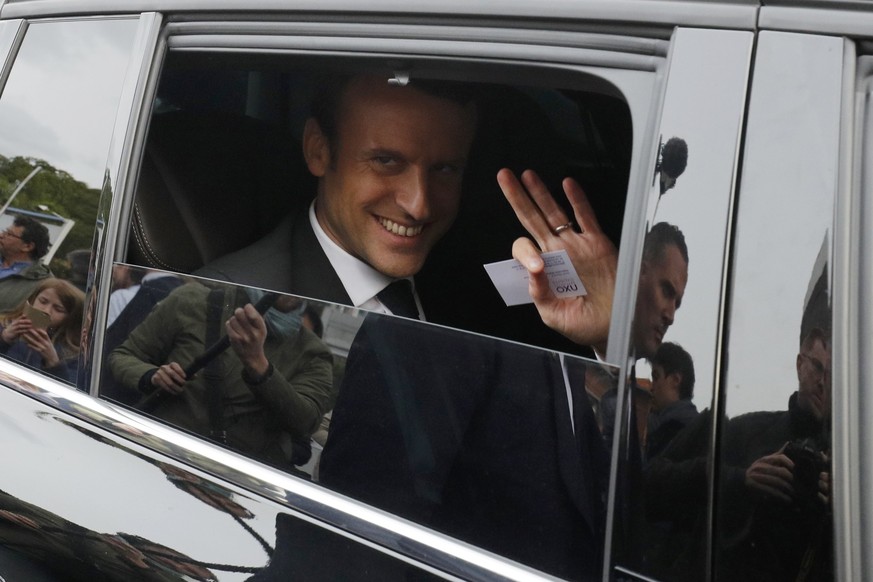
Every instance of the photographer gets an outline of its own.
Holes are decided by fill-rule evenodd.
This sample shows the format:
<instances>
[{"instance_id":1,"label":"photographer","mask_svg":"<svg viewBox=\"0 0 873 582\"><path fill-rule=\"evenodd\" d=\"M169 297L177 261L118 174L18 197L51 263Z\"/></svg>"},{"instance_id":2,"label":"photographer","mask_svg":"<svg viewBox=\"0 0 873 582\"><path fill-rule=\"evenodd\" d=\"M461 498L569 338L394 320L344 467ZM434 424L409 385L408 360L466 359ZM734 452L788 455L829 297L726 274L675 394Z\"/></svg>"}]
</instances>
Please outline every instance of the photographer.
<instances>
[{"instance_id":1,"label":"photographer","mask_svg":"<svg viewBox=\"0 0 873 582\"><path fill-rule=\"evenodd\" d=\"M723 455L727 469L722 477L728 502L721 515L724 533L719 541L721 556L719 572L732 579L791 580L826 580L832 578L830 486L830 442L831 350L829 333L817 327L806 333L796 359L798 390L790 397L788 411L748 413L734 419L728 424Z\"/></svg>"}]
</instances>

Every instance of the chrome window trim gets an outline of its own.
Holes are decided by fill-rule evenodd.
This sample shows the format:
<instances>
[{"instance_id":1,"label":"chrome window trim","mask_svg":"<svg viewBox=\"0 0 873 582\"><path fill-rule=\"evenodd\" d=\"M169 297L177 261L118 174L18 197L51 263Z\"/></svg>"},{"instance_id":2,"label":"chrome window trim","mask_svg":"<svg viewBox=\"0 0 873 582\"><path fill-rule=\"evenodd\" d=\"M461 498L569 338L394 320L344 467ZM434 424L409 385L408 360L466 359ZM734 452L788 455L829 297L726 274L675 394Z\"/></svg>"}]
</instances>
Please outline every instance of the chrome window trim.
<instances>
[{"instance_id":1,"label":"chrome window trim","mask_svg":"<svg viewBox=\"0 0 873 582\"><path fill-rule=\"evenodd\" d=\"M97 267L97 276L87 292L85 305L88 312L95 305L107 305L111 287L112 253L106 251L107 241L113 241L118 237L124 201L123 193L128 190L128 183L135 183L127 170L131 165L134 138L141 117L136 114L142 107L151 59L161 29L162 17L155 13L145 13L139 16L139 24L118 106L113 134L110 142L105 181L98 208L97 225L92 250L91 264ZM102 346L102 339L106 318L106 309L98 309L82 323L87 334L96 329L96 334L91 334L91 346ZM83 384L82 378L91 377L90 370L99 369L102 359L102 349L92 350L90 354L80 353L79 370L79 384ZM90 389L95 395L99 378L95 377ZM96 304L91 301L96 292Z\"/></svg>"},{"instance_id":2,"label":"chrome window trim","mask_svg":"<svg viewBox=\"0 0 873 582\"><path fill-rule=\"evenodd\" d=\"M14 29L14 35L11 43L7 46L0 47L0 57L4 61L0 70L0 97L2 93L9 76L13 64L24 38L27 28L27 22L23 20L16 21L0 22L0 26L4 26L4 30L10 30Z\"/></svg>"},{"instance_id":3,"label":"chrome window trim","mask_svg":"<svg viewBox=\"0 0 873 582\"><path fill-rule=\"evenodd\" d=\"M631 297L620 297L617 293L613 303L613 315L610 329L609 354L619 354L625 364L623 383L619 382L619 396L617 400L616 427L629 425L632 412L625 407L628 401L625 393L630 385L632 367L637 363L633 350L630 324L635 314L636 298L646 230L645 226L649 210L647 197L652 182L645 180L638 188L634 212L630 208L632 194L629 190L623 233L630 233L629 239L623 238L619 264L617 288L629 290ZM721 271L717 312L714 317L715 331L713 339L715 354L713 369L713 402L717 402L723 363L721 355L725 332L731 245L743 147L742 139L745 127L756 38L752 32L746 32L748 47L745 58L745 76L741 99L743 103L738 112L729 184L725 186L726 196ZM667 98L676 36L682 32L683 27L676 27L664 68L658 73L660 77L658 98L653 101L652 127L648 130L653 141L663 133L662 115L669 105ZM606 546L610 550L614 541L613 528L621 447L613 445L612 452ZM641 580L651 580L646 575L611 561L612 551L606 551L604 569L604 582L610 579L610 571L631 576ZM646 176L654 175L657 145L653 145ZM743 33L745 31L709 31L715 34ZM708 480L709 499L712 499L713 481ZM708 378L699 370L698 381ZM711 451L709 465L715 462ZM617 307L623 310L619 315L616 311ZM666 341L677 341L667 336ZM622 433L616 431L616 439ZM623 437L630 438L626 431Z\"/></svg>"},{"instance_id":4,"label":"chrome window trim","mask_svg":"<svg viewBox=\"0 0 873 582\"><path fill-rule=\"evenodd\" d=\"M833 460L835 478L834 503L837 580L860 580L873 566L873 559L867 551L871 544L873 497L869 485L872 479L870 447L865 452L863 444L871 442L871 427L867 425L873 418L871 399L863 397L862 387L873 379L873 364L870 360L869 335L873 325L873 316L867 294L873 291L873 272L868 264L873 241L868 229L873 227L873 214L870 197L873 192L873 84L873 57L856 58L847 48L846 66L853 75L844 82L843 140L841 144L840 193L836 214L834 319L843 323L839 333L834 335L833 386L845 386L845 391L834 391L834 441L841 445Z\"/></svg>"},{"instance_id":5,"label":"chrome window trim","mask_svg":"<svg viewBox=\"0 0 873 582\"><path fill-rule=\"evenodd\" d=\"M465 580L556 580L554 578L380 510L373 508L314 484L281 472L211 443L108 402L99 400L14 362L0 358L0 386L20 392L62 412L145 448L203 471L259 497L277 503L302 518L419 567Z\"/></svg>"},{"instance_id":6,"label":"chrome window trim","mask_svg":"<svg viewBox=\"0 0 873 582\"><path fill-rule=\"evenodd\" d=\"M351 15L367 14L404 15L417 17L456 16L471 18L486 18L490 17L528 19L583 20L647 25L657 24L662 25L708 26L752 30L755 26L758 6L756 0L722 0L707 2L688 2L673 0L554 0L548 3L534 2L527 0L496 0L472 2L464 0L443 0L439 2L399 2L395 0L374 0L366 3L366 8L357 0L325 0L315 3L310 0L213 0L210 4L210 11L282 12L287 13L313 11ZM61 14L108 13L156 11L161 12L194 12L203 10L203 0L128 0L121 4L107 0L31 0L27 1L12 1L3 6L0 17L45 16Z\"/></svg>"},{"instance_id":7,"label":"chrome window trim","mask_svg":"<svg viewBox=\"0 0 873 582\"><path fill-rule=\"evenodd\" d=\"M731 370L754 369L755 361L747 361L750 352L732 352L752 326L741 327L737 322L749 295L742 295L743 276L748 282L748 266L763 256L752 247L763 244L760 240L753 242L755 233L764 230L760 225L746 223L753 212L743 205L775 198L773 183L788 183L781 190L799 194L807 203L815 196L831 202L827 231L830 235L830 254L828 258L832 278L833 322L833 408L832 413L833 457L832 474L835 480L845 481L841 455L848 455L840 435L851 436L840 424L845 418L840 412L842 401L850 393L851 387L841 388L847 379L844 359L851 356L839 351L849 349L845 342L849 328L846 317L848 305L839 295L846 292L852 276L847 269L845 252L848 243L846 193L846 142L852 138L847 124L852 122L846 94L847 80L854 78L846 58L853 49L853 42L831 36L769 30L758 34L753 74L766 79L762 84L752 79L742 160L743 167L734 219L725 333L723 337L720 409L713 412L713 416L722 419L727 417L732 404L729 396L739 385ZM775 112L780 115L795 103L786 104L786 90L781 85L777 90L767 74L776 69L791 69L784 62L767 57L767 48L777 46L791 39L796 39L808 44L795 58L798 63L815 62L819 72L839 72L840 85L832 79L823 80L806 67L803 72L789 71L786 75L805 76L806 84L820 90L815 99L808 99L818 107L796 108L789 122L784 119L768 127L767 119ZM822 122L816 140L834 147L823 147L824 155L814 156L801 145L806 141L799 128L812 119ZM826 185L817 191L799 189L786 177L791 170L808 175L818 175ZM779 156L768 155L767 136L777 135L787 145ZM837 488L834 492L834 531L839 533L838 498L841 494ZM805 53L827 56L827 63L802 58ZM799 220L787 205L786 222ZM713 576L716 557L711 555L709 566ZM718 518L709 533L717 537ZM730 412L732 417L751 410L743 409ZM720 473L721 459L717 457L715 474ZM714 502L717 506L725 500L717 495ZM758 206L758 216L766 216ZM833 579L851 579L837 575ZM742 400L735 395L733 401Z\"/></svg>"},{"instance_id":8,"label":"chrome window trim","mask_svg":"<svg viewBox=\"0 0 873 582\"><path fill-rule=\"evenodd\" d=\"M311 53L315 51L349 56L367 53L374 54L422 56L459 57L488 58L504 60L514 59L521 62L575 64L583 62L591 66L648 71L654 71L658 65L658 57L577 48L557 47L545 47L522 44L493 44L474 41L426 41L406 39L362 39L338 37L295 37L248 35L205 35L201 36L175 36L170 39L170 47L178 49L203 50L227 49L261 53L273 51L290 52L297 51Z\"/></svg>"},{"instance_id":9,"label":"chrome window trim","mask_svg":"<svg viewBox=\"0 0 873 582\"><path fill-rule=\"evenodd\" d=\"M864 5L858 4L853 8L842 3L839 7L825 8L817 6L797 7L775 6L763 6L760 10L759 28L764 29L822 34L848 35L858 37L873 38L873 14L868 3Z\"/></svg>"},{"instance_id":10,"label":"chrome window trim","mask_svg":"<svg viewBox=\"0 0 873 582\"><path fill-rule=\"evenodd\" d=\"M225 34L246 35L321 37L438 40L476 39L476 42L512 43L529 45L579 48L664 57L669 46L669 41L636 36L582 32L573 32L564 30L550 31L539 29L516 29L506 26L478 26L358 23L340 22L229 22L215 21L170 22L167 27L169 33L175 35L203 35L212 36ZM197 47L196 40L188 38L183 40ZM178 41L181 37L174 37L171 41Z\"/></svg>"}]
</instances>

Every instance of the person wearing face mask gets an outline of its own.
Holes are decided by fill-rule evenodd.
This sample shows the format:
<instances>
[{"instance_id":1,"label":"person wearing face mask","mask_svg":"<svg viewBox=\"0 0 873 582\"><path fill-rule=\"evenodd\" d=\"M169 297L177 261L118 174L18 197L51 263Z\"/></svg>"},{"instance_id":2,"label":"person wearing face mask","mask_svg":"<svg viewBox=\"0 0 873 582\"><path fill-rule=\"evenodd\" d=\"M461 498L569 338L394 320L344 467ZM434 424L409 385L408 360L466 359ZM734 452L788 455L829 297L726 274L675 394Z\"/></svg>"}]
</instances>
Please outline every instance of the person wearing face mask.
<instances>
[{"instance_id":1,"label":"person wearing face mask","mask_svg":"<svg viewBox=\"0 0 873 582\"><path fill-rule=\"evenodd\" d=\"M84 294L68 282L58 279L50 278L45 280L15 309L0 318L0 352L8 357L40 369L64 380L75 382L76 376Z\"/></svg>"},{"instance_id":2,"label":"person wearing face mask","mask_svg":"<svg viewBox=\"0 0 873 582\"><path fill-rule=\"evenodd\" d=\"M319 425L322 415L332 407L335 397L332 380L332 357L326 346L301 323L306 303L295 297L279 296L263 317L255 307L264 292L255 289L222 286L211 289L199 283L189 283L178 288L159 304L110 357L110 367L117 382L152 398L152 414L170 423L220 442L265 462L284 468L307 461L297 443L305 444ZM205 368L187 378L185 368L225 335L231 347L220 354Z\"/></svg>"}]
</instances>

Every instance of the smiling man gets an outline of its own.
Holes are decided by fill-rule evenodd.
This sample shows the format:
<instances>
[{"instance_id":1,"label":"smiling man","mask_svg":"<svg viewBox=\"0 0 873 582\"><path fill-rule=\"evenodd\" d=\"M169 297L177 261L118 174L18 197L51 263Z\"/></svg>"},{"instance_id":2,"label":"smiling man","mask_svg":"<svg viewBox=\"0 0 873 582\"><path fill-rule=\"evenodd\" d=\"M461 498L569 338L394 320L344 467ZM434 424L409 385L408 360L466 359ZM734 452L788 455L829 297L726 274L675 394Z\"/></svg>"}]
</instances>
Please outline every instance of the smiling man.
<instances>
[{"instance_id":1,"label":"smiling man","mask_svg":"<svg viewBox=\"0 0 873 582\"><path fill-rule=\"evenodd\" d=\"M421 268L433 246L453 223L460 199L463 170L475 132L476 115L472 91L465 86L446 82L395 86L379 75L334 79L321 88L303 134L303 153L310 172L318 178L317 195L309 210L287 218L273 233L251 246L208 265L196 274L264 287L387 313L395 313L378 294L395 280L412 278ZM415 310L421 319L421 308L417 300Z\"/></svg>"}]
</instances>

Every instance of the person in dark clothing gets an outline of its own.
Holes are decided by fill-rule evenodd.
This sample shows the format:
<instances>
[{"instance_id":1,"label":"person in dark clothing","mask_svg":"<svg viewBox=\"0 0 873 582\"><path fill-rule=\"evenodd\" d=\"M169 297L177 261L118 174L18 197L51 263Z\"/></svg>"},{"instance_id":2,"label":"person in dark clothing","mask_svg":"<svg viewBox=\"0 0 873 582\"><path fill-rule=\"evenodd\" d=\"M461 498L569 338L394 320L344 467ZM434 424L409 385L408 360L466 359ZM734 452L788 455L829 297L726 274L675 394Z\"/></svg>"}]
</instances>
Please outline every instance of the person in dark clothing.
<instances>
[{"instance_id":1,"label":"person in dark clothing","mask_svg":"<svg viewBox=\"0 0 873 582\"><path fill-rule=\"evenodd\" d=\"M181 278L173 274L150 270L140 278L138 289L121 309L119 314L106 330L104 353L108 360L109 354L126 340L138 325L142 323L156 305L184 282ZM136 404L143 396L139 391L124 386L115 380L108 366L104 366L100 387L100 395L130 405Z\"/></svg>"},{"instance_id":2,"label":"person in dark clothing","mask_svg":"<svg viewBox=\"0 0 873 582\"><path fill-rule=\"evenodd\" d=\"M699 413L692 401L695 378L693 361L689 353L675 343L666 342L661 344L656 354L650 361L652 368L652 410L648 416L646 446L646 457L650 459L656 457L682 429L695 419Z\"/></svg>"},{"instance_id":3,"label":"person in dark clothing","mask_svg":"<svg viewBox=\"0 0 873 582\"><path fill-rule=\"evenodd\" d=\"M830 381L831 359L830 340L825 331L816 328L803 340L796 364L799 389L790 397L788 410L776 412L753 412L733 419L729 424L724 445L722 487L729 510L721 512L718 570L726 579L760 580L764 581L829 580L833 578L831 537L832 521L830 506Z\"/></svg>"}]
</instances>

